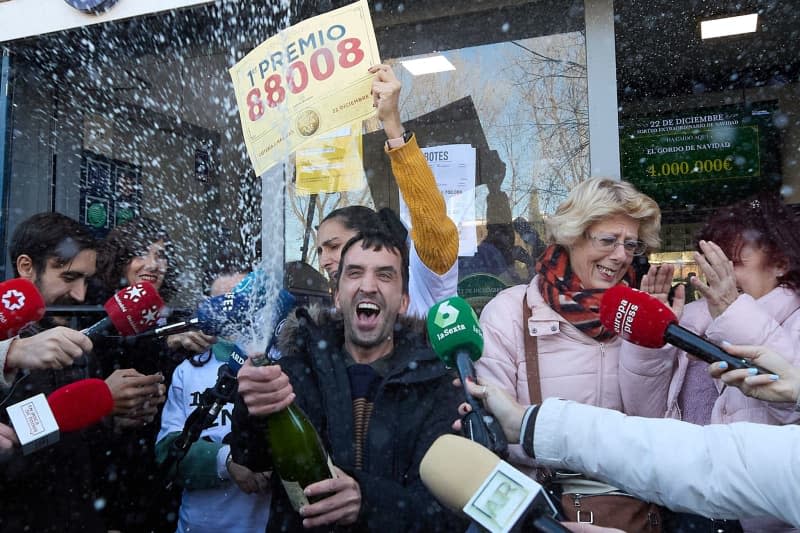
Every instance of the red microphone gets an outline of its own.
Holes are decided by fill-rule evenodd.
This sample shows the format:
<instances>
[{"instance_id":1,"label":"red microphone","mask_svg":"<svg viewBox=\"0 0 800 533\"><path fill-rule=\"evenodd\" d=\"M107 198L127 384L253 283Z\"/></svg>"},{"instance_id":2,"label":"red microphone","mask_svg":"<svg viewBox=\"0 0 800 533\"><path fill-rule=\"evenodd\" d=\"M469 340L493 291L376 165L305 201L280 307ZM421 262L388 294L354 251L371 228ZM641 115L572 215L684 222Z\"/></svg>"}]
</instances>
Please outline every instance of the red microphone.
<instances>
[{"instance_id":1,"label":"red microphone","mask_svg":"<svg viewBox=\"0 0 800 533\"><path fill-rule=\"evenodd\" d=\"M0 339L5 340L16 335L29 324L37 322L44 316L46 309L45 303L36 286L28 280L21 278L16 278L0 283Z\"/></svg>"},{"instance_id":2,"label":"red microphone","mask_svg":"<svg viewBox=\"0 0 800 533\"><path fill-rule=\"evenodd\" d=\"M60 431L67 432L77 431L93 425L112 412L114 405L112 394L106 382L100 379L90 378L77 381L61 387L48 396L47 400Z\"/></svg>"},{"instance_id":3,"label":"red microphone","mask_svg":"<svg viewBox=\"0 0 800 533\"><path fill-rule=\"evenodd\" d=\"M721 348L677 324L678 320L674 313L659 300L647 293L620 284L606 291L602 298L600 308L600 319L605 328L614 332L629 342L649 348L659 348L668 343L681 349L709 363L723 361L727 363L730 369L755 368L761 373L769 373L748 360L730 355Z\"/></svg>"},{"instance_id":4,"label":"red microphone","mask_svg":"<svg viewBox=\"0 0 800 533\"><path fill-rule=\"evenodd\" d=\"M134 285L124 288L108 299L104 306L108 316L83 331L93 341L105 334L113 327L123 336L133 336L155 327L160 312L164 306L164 302L153 285L148 282L141 282Z\"/></svg>"},{"instance_id":5,"label":"red microphone","mask_svg":"<svg viewBox=\"0 0 800 533\"><path fill-rule=\"evenodd\" d=\"M8 407L7 411L25 455L59 441L60 432L68 432L77 431L93 425L112 412L114 404L110 389L103 380L91 378L74 382L57 389L46 398L41 393Z\"/></svg>"}]
</instances>

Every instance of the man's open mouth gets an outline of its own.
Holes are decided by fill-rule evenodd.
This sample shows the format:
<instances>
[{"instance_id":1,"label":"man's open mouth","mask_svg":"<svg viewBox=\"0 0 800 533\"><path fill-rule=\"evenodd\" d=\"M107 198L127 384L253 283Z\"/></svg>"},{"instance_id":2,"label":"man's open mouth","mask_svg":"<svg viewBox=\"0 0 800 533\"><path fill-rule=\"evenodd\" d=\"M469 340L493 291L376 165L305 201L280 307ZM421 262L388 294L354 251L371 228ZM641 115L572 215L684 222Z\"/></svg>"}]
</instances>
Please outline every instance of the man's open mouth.
<instances>
[{"instance_id":1,"label":"man's open mouth","mask_svg":"<svg viewBox=\"0 0 800 533\"><path fill-rule=\"evenodd\" d=\"M368 321L373 318L378 316L381 311L380 307L376 304L371 302L362 302L356 305L356 312L359 318L359 319Z\"/></svg>"}]
</instances>

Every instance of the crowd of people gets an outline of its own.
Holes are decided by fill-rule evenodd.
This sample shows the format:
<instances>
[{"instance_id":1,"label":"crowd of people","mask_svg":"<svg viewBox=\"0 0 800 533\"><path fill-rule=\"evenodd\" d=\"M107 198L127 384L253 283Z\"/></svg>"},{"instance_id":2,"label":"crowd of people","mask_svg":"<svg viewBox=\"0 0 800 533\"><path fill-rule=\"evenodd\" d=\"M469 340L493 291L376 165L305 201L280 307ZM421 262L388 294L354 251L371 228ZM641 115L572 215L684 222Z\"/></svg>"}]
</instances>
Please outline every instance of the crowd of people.
<instances>
[{"instance_id":1,"label":"crowd of people","mask_svg":"<svg viewBox=\"0 0 800 533\"><path fill-rule=\"evenodd\" d=\"M293 309L279 333L276 364L260 366L248 359L237 374L238 392L175 465L168 459L206 388L212 387L237 346L231 340L197 331L131 340L110 336L91 338L53 314L0 344L0 403L2 407L89 376L105 380L114 400L114 412L95 427L62 435L58 443L24 457L8 420L0 417L0 531L242 532L261 531L467 531L469 520L435 501L419 475L421 459L438 437L461 429L456 418L470 410L452 371L432 352L423 321L433 304L458 293L458 233L414 134L404 129L399 114L400 84L389 66L372 66L374 104L384 129L394 178L410 210L410 229L391 210L352 206L331 211L316 233L319 263L331 279L333 306ZM483 308L480 319L485 345L469 390L498 418L509 442L509 461L555 494L572 531L792 531L800 526L800 426L800 241L796 217L777 195L764 194L717 211L699 233L695 257L701 276L691 276L690 288L702 297L688 303L684 286L673 289L674 269L668 264L652 267L638 280L635 260L658 248L661 219L658 204L626 182L594 177L576 186L546 223L546 246L536 261L530 281L502 291ZM17 225L8 248L15 276L33 281L48 305L101 304L123 287L148 281L167 304L176 295L178 271L172 240L159 223L143 216L117 227L99 242L79 222L58 213L42 213ZM769 370L761 374L704 363L673 347L645 348L623 340L600 323L603 292L619 284L642 289L671 307L682 326ZM301 408L316 429L329 456L332 475L290 495L273 469L266 418L293 403ZM229 293L252 269L236 255L211 273L210 295Z\"/></svg>"}]
</instances>

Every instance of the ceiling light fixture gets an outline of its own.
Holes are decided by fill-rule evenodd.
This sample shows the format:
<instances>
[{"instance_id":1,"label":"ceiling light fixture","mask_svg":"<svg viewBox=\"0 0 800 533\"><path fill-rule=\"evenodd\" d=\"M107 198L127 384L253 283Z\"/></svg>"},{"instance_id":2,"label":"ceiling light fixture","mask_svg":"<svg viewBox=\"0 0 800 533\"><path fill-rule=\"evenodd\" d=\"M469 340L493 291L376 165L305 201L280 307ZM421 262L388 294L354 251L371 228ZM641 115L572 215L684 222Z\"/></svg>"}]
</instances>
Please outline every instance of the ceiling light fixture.
<instances>
[{"instance_id":1,"label":"ceiling light fixture","mask_svg":"<svg viewBox=\"0 0 800 533\"><path fill-rule=\"evenodd\" d=\"M428 74L456 70L455 66L443 55L438 55L421 58L401 61L401 64L414 76L418 76Z\"/></svg>"},{"instance_id":2,"label":"ceiling light fixture","mask_svg":"<svg viewBox=\"0 0 800 533\"><path fill-rule=\"evenodd\" d=\"M755 32L757 28L758 13L739 16L729 17L713 20L701 21L701 35L702 39L708 39Z\"/></svg>"}]
</instances>

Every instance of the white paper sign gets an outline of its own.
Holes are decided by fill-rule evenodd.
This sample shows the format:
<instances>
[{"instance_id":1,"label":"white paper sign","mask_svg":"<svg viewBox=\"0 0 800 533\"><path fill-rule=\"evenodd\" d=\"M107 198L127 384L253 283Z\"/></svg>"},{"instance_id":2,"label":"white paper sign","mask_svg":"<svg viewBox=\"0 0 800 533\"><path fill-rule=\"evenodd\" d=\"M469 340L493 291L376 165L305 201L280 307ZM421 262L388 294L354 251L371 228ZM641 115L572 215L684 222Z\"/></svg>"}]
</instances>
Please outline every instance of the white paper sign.
<instances>
[{"instance_id":1,"label":"white paper sign","mask_svg":"<svg viewBox=\"0 0 800 533\"><path fill-rule=\"evenodd\" d=\"M459 256L473 256L477 251L477 234L475 222L475 188L476 166L476 149L467 143L425 148L421 148L436 179L437 185L445 200L448 217L456 224L459 234ZM411 229L411 220L407 205L401 194L400 199L400 216L404 223Z\"/></svg>"}]
</instances>

